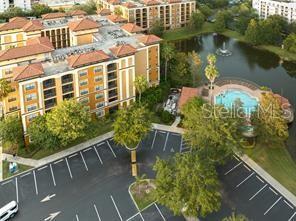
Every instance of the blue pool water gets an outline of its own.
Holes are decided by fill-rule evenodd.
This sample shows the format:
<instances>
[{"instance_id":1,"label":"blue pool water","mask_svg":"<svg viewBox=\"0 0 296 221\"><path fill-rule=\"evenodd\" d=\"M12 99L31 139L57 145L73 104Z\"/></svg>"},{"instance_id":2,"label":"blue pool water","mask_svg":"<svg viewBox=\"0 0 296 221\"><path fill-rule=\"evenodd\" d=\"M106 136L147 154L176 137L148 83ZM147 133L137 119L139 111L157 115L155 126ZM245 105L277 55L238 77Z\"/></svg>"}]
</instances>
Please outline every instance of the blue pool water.
<instances>
[{"instance_id":1,"label":"blue pool water","mask_svg":"<svg viewBox=\"0 0 296 221\"><path fill-rule=\"evenodd\" d=\"M237 90L226 90L215 97L215 104L222 105L223 105L227 108L233 108L231 107L235 106L235 102L239 99L241 103L245 113L250 113L255 110L258 104L258 100L247 93L243 91Z\"/></svg>"}]
</instances>

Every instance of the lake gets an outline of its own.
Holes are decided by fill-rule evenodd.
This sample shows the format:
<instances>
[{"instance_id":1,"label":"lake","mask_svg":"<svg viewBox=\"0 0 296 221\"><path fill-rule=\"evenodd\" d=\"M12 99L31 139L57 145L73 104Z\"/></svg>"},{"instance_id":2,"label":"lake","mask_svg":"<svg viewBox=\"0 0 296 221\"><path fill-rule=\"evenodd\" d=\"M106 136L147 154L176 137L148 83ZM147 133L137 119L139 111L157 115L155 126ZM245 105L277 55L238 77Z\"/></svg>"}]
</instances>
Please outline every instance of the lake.
<instances>
[{"instance_id":1,"label":"lake","mask_svg":"<svg viewBox=\"0 0 296 221\"><path fill-rule=\"evenodd\" d=\"M273 92L280 94L289 99L290 102L295 108L296 104L296 63L282 61L276 54L263 50L257 49L245 43L240 42L234 39L226 37L221 35L215 36L211 34L199 36L184 40L176 41L174 42L178 50L185 52L196 51L200 56L203 62L203 69L206 65L206 58L209 53L215 53L218 48L222 48L225 41L226 46L232 53L232 55L228 57L217 56L217 67L221 77L237 77L246 79L254 82L262 86L266 86L272 89ZM296 124L295 122L289 127L290 136L288 142L288 150L296 161Z\"/></svg>"}]
</instances>

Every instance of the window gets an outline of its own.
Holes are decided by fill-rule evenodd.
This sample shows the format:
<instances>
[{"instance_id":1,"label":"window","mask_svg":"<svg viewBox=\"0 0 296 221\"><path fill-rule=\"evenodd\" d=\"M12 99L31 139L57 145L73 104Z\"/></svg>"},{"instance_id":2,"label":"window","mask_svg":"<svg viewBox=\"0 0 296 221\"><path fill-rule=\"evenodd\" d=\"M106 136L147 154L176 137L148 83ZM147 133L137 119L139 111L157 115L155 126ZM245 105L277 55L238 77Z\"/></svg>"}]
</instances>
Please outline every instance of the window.
<instances>
[{"instance_id":1,"label":"window","mask_svg":"<svg viewBox=\"0 0 296 221\"><path fill-rule=\"evenodd\" d=\"M83 104L87 104L89 102L89 98L87 97L80 99L80 103Z\"/></svg>"},{"instance_id":2,"label":"window","mask_svg":"<svg viewBox=\"0 0 296 221\"><path fill-rule=\"evenodd\" d=\"M26 101L29 101L37 99L37 97L36 93L34 93L32 94L26 95Z\"/></svg>"},{"instance_id":3,"label":"window","mask_svg":"<svg viewBox=\"0 0 296 221\"><path fill-rule=\"evenodd\" d=\"M9 98L8 101L8 102L12 102L17 100L16 97L11 97L13 98Z\"/></svg>"},{"instance_id":4,"label":"window","mask_svg":"<svg viewBox=\"0 0 296 221\"><path fill-rule=\"evenodd\" d=\"M95 67L94 70L95 73L102 72L102 66L98 66L100 67Z\"/></svg>"},{"instance_id":5,"label":"window","mask_svg":"<svg viewBox=\"0 0 296 221\"><path fill-rule=\"evenodd\" d=\"M86 80L82 80L84 81L80 81L80 86L84 86L88 84L88 81Z\"/></svg>"},{"instance_id":6,"label":"window","mask_svg":"<svg viewBox=\"0 0 296 221\"><path fill-rule=\"evenodd\" d=\"M100 94L96 94L95 97L96 100L100 99L104 97L104 94L102 93L98 93Z\"/></svg>"},{"instance_id":7,"label":"window","mask_svg":"<svg viewBox=\"0 0 296 221\"><path fill-rule=\"evenodd\" d=\"M105 102L100 102L96 104L96 108L101 108L105 106Z\"/></svg>"},{"instance_id":8,"label":"window","mask_svg":"<svg viewBox=\"0 0 296 221\"><path fill-rule=\"evenodd\" d=\"M35 85L36 84L33 83L25 85L25 89L26 91L35 89Z\"/></svg>"},{"instance_id":9,"label":"window","mask_svg":"<svg viewBox=\"0 0 296 221\"><path fill-rule=\"evenodd\" d=\"M97 117L101 117L105 115L105 111L102 109L103 110L98 110L96 113Z\"/></svg>"},{"instance_id":10,"label":"window","mask_svg":"<svg viewBox=\"0 0 296 221\"><path fill-rule=\"evenodd\" d=\"M102 85L98 85L94 87L96 88L95 89L96 91L103 90L103 86Z\"/></svg>"},{"instance_id":11,"label":"window","mask_svg":"<svg viewBox=\"0 0 296 221\"><path fill-rule=\"evenodd\" d=\"M31 104L33 105L28 105L27 108L28 113L29 112L37 109L37 104Z\"/></svg>"},{"instance_id":12,"label":"window","mask_svg":"<svg viewBox=\"0 0 296 221\"><path fill-rule=\"evenodd\" d=\"M86 76L87 75L87 71L85 69L84 71L80 71L79 74L80 77Z\"/></svg>"},{"instance_id":13,"label":"window","mask_svg":"<svg viewBox=\"0 0 296 221\"><path fill-rule=\"evenodd\" d=\"M95 82L98 82L103 80L103 76L95 76Z\"/></svg>"},{"instance_id":14,"label":"window","mask_svg":"<svg viewBox=\"0 0 296 221\"><path fill-rule=\"evenodd\" d=\"M19 108L16 106L12 106L14 107L10 107L9 110L11 112L17 110Z\"/></svg>"},{"instance_id":15,"label":"window","mask_svg":"<svg viewBox=\"0 0 296 221\"><path fill-rule=\"evenodd\" d=\"M88 89L85 89L80 91L80 95L83 95L88 94Z\"/></svg>"},{"instance_id":16,"label":"window","mask_svg":"<svg viewBox=\"0 0 296 221\"><path fill-rule=\"evenodd\" d=\"M37 114L39 113L35 113L28 116L28 121L30 122L39 115Z\"/></svg>"}]
</instances>

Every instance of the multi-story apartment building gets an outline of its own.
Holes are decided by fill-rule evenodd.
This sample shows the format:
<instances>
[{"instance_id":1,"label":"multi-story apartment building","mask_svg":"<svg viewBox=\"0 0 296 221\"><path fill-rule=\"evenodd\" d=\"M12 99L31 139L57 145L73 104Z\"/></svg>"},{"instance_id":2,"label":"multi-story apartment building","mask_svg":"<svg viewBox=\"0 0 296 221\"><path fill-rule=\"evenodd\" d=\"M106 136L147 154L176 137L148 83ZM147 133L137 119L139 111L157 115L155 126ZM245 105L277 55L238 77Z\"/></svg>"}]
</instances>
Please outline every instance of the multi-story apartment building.
<instances>
[{"instance_id":1,"label":"multi-story apartment building","mask_svg":"<svg viewBox=\"0 0 296 221\"><path fill-rule=\"evenodd\" d=\"M142 29L134 24L121 25L112 23L105 17L92 16L70 20L62 26L65 31L60 31L60 34L66 36L64 40L58 37L58 28L50 29L49 36L44 24L45 20L28 21L37 24L37 28L31 28L39 34L24 35L14 47L8 48L0 52L0 76L10 82L13 90L3 101L3 115L17 114L21 117L25 133L33 118L49 111L63 100L72 98L76 99L85 105L91 113L102 116L119 108L131 104L135 99L135 93L134 80L137 75L144 75L151 85L157 85L159 81L159 43L161 39L154 35L145 35L141 33ZM10 22L20 21L21 25L16 28L17 32L23 24L24 19L14 18L4 26L8 27ZM54 19L60 23L64 18ZM51 29L56 33L51 35Z\"/></svg>"},{"instance_id":2,"label":"multi-story apartment building","mask_svg":"<svg viewBox=\"0 0 296 221\"><path fill-rule=\"evenodd\" d=\"M39 0L37 1L41 4L49 5L48 6L54 9L65 8L69 8L77 4L84 4L88 1L86 0Z\"/></svg>"},{"instance_id":3,"label":"multi-story apartment building","mask_svg":"<svg viewBox=\"0 0 296 221\"><path fill-rule=\"evenodd\" d=\"M107 9L114 13L116 10L120 10L123 18L127 19L128 22L133 23L145 29L146 30L152 27L153 24L158 20L163 24L166 29L171 29L186 26L188 23L192 14L196 9L196 1L192 0L170 0L166 1L156 0L129 1L124 2L119 0L99 0L99 3L102 8Z\"/></svg>"},{"instance_id":4,"label":"multi-story apartment building","mask_svg":"<svg viewBox=\"0 0 296 221\"><path fill-rule=\"evenodd\" d=\"M296 0L289 0L285 1L275 0L253 0L252 5L254 9L258 12L260 18L266 19L268 16L273 15L279 15L287 19L288 22L291 22L296 21Z\"/></svg>"},{"instance_id":5,"label":"multi-story apartment building","mask_svg":"<svg viewBox=\"0 0 296 221\"><path fill-rule=\"evenodd\" d=\"M30 10L31 8L31 0L1 0L0 3L0 12L4 12L6 10L10 7L18 7L25 10Z\"/></svg>"}]
</instances>

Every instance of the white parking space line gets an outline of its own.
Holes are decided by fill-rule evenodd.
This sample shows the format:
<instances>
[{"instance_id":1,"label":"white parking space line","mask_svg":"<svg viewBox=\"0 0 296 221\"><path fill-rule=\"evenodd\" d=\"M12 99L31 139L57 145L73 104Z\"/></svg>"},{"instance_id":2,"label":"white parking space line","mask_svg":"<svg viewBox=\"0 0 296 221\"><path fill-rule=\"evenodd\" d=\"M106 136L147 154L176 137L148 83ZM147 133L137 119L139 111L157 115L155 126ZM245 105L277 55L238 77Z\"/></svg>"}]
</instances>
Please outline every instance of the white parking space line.
<instances>
[{"instance_id":1,"label":"white parking space line","mask_svg":"<svg viewBox=\"0 0 296 221\"><path fill-rule=\"evenodd\" d=\"M269 208L265 211L264 215L265 215L278 203L282 198L282 196L280 196Z\"/></svg>"},{"instance_id":2,"label":"white parking space line","mask_svg":"<svg viewBox=\"0 0 296 221\"><path fill-rule=\"evenodd\" d=\"M290 203L285 200L284 201L292 210L293 208L293 207Z\"/></svg>"},{"instance_id":3,"label":"white parking space line","mask_svg":"<svg viewBox=\"0 0 296 221\"><path fill-rule=\"evenodd\" d=\"M55 178L54 175L51 163L50 166L50 168L53 182L54 186L56 186Z\"/></svg>"},{"instance_id":4,"label":"white parking space line","mask_svg":"<svg viewBox=\"0 0 296 221\"><path fill-rule=\"evenodd\" d=\"M155 202L154 204L158 211L164 221L166 221L166 220L161 211Z\"/></svg>"},{"instance_id":5,"label":"white parking space line","mask_svg":"<svg viewBox=\"0 0 296 221\"><path fill-rule=\"evenodd\" d=\"M113 149L110 144L108 140L107 139L107 144L112 153L115 159L117 157L113 150Z\"/></svg>"},{"instance_id":6,"label":"white parking space line","mask_svg":"<svg viewBox=\"0 0 296 221\"><path fill-rule=\"evenodd\" d=\"M171 135L177 136L181 136L181 134L175 133L171 133Z\"/></svg>"},{"instance_id":7,"label":"white parking space line","mask_svg":"<svg viewBox=\"0 0 296 221\"><path fill-rule=\"evenodd\" d=\"M166 136L165 143L163 149L164 152L166 148L169 135L169 131Z\"/></svg>"},{"instance_id":8,"label":"white parking space line","mask_svg":"<svg viewBox=\"0 0 296 221\"><path fill-rule=\"evenodd\" d=\"M244 165L244 166L248 171L252 171L251 170L248 166Z\"/></svg>"},{"instance_id":9,"label":"white parking space line","mask_svg":"<svg viewBox=\"0 0 296 221\"><path fill-rule=\"evenodd\" d=\"M29 173L26 173L20 176L20 178L22 178L26 176L31 174L31 172L27 172Z\"/></svg>"},{"instance_id":10,"label":"white parking space line","mask_svg":"<svg viewBox=\"0 0 296 221\"><path fill-rule=\"evenodd\" d=\"M1 185L3 186L13 181L11 180L10 180L3 182Z\"/></svg>"},{"instance_id":11,"label":"white parking space line","mask_svg":"<svg viewBox=\"0 0 296 221\"><path fill-rule=\"evenodd\" d=\"M232 156L239 162L241 160L235 155Z\"/></svg>"},{"instance_id":12,"label":"white parking space line","mask_svg":"<svg viewBox=\"0 0 296 221\"><path fill-rule=\"evenodd\" d=\"M229 174L231 172L243 163L241 162L238 163L238 164L233 167L228 171L225 173L223 174L225 175Z\"/></svg>"},{"instance_id":13,"label":"white parking space line","mask_svg":"<svg viewBox=\"0 0 296 221\"><path fill-rule=\"evenodd\" d=\"M37 183L35 170L33 170L33 172L35 187L36 195L38 195L38 188Z\"/></svg>"},{"instance_id":14,"label":"white parking space line","mask_svg":"<svg viewBox=\"0 0 296 221\"><path fill-rule=\"evenodd\" d=\"M268 188L276 195L278 195L278 193L270 187Z\"/></svg>"},{"instance_id":15,"label":"white parking space line","mask_svg":"<svg viewBox=\"0 0 296 221\"><path fill-rule=\"evenodd\" d=\"M123 221L123 220L120 213L118 208L114 200L112 195L110 195L110 197L113 203L119 217L121 221Z\"/></svg>"},{"instance_id":16,"label":"white parking space line","mask_svg":"<svg viewBox=\"0 0 296 221\"><path fill-rule=\"evenodd\" d=\"M162 131L158 131L161 133L166 134L168 132Z\"/></svg>"},{"instance_id":17,"label":"white parking space line","mask_svg":"<svg viewBox=\"0 0 296 221\"><path fill-rule=\"evenodd\" d=\"M179 152L181 153L182 152L183 138L181 135L181 140Z\"/></svg>"},{"instance_id":18,"label":"white parking space line","mask_svg":"<svg viewBox=\"0 0 296 221\"><path fill-rule=\"evenodd\" d=\"M40 168L37 169L37 171L40 171L48 167L46 166L48 165L44 166Z\"/></svg>"},{"instance_id":19,"label":"white parking space line","mask_svg":"<svg viewBox=\"0 0 296 221\"><path fill-rule=\"evenodd\" d=\"M92 149L92 147L90 147L84 150L82 151L85 152L86 152Z\"/></svg>"},{"instance_id":20,"label":"white parking space line","mask_svg":"<svg viewBox=\"0 0 296 221\"><path fill-rule=\"evenodd\" d=\"M76 221L79 221L79 218L77 214L76 215Z\"/></svg>"},{"instance_id":21,"label":"white parking space line","mask_svg":"<svg viewBox=\"0 0 296 221\"><path fill-rule=\"evenodd\" d=\"M151 149L153 149L156 137L157 133L157 131L156 129L154 135L153 140L151 145Z\"/></svg>"},{"instance_id":22,"label":"white parking space line","mask_svg":"<svg viewBox=\"0 0 296 221\"><path fill-rule=\"evenodd\" d=\"M67 158L65 158L68 169L71 179L73 179L72 173L68 162Z\"/></svg>"},{"instance_id":23,"label":"white parking space line","mask_svg":"<svg viewBox=\"0 0 296 221\"><path fill-rule=\"evenodd\" d=\"M249 197L249 201L250 201L258 195L267 185L266 183L262 188L260 188L250 199Z\"/></svg>"},{"instance_id":24,"label":"white parking space line","mask_svg":"<svg viewBox=\"0 0 296 221\"><path fill-rule=\"evenodd\" d=\"M100 146L106 143L104 142L102 142L98 144L95 146Z\"/></svg>"},{"instance_id":25,"label":"white parking space line","mask_svg":"<svg viewBox=\"0 0 296 221\"><path fill-rule=\"evenodd\" d=\"M255 172L254 172L252 173L248 176L242 181L237 185L236 184L236 188L237 188L245 182L251 177L253 177L251 176L255 174Z\"/></svg>"},{"instance_id":26,"label":"white parking space line","mask_svg":"<svg viewBox=\"0 0 296 221\"><path fill-rule=\"evenodd\" d=\"M93 148L95 151L98 157L101 164L103 165L103 162L96 148L97 147L93 147Z\"/></svg>"},{"instance_id":27,"label":"white parking space line","mask_svg":"<svg viewBox=\"0 0 296 221\"><path fill-rule=\"evenodd\" d=\"M265 182L257 175L256 174L256 178L263 183Z\"/></svg>"},{"instance_id":28,"label":"white parking space line","mask_svg":"<svg viewBox=\"0 0 296 221\"><path fill-rule=\"evenodd\" d=\"M57 164L61 162L63 162L64 159L61 159L57 161L52 164Z\"/></svg>"},{"instance_id":29,"label":"white parking space line","mask_svg":"<svg viewBox=\"0 0 296 221\"><path fill-rule=\"evenodd\" d=\"M16 176L15 181L16 186L15 184L16 190L16 202L19 203L19 199L18 188L18 180Z\"/></svg>"},{"instance_id":30,"label":"white parking space line","mask_svg":"<svg viewBox=\"0 0 296 221\"><path fill-rule=\"evenodd\" d=\"M80 150L80 154L83 161L84 165L86 169L87 172L88 170L88 168L82 153Z\"/></svg>"},{"instance_id":31,"label":"white parking space line","mask_svg":"<svg viewBox=\"0 0 296 221\"><path fill-rule=\"evenodd\" d=\"M69 159L78 155L78 153L74 153L76 154L73 154L68 157Z\"/></svg>"},{"instance_id":32,"label":"white parking space line","mask_svg":"<svg viewBox=\"0 0 296 221\"><path fill-rule=\"evenodd\" d=\"M294 214L290 217L288 221L292 221L292 220L296 214L296 212L294 212Z\"/></svg>"},{"instance_id":33,"label":"white parking space line","mask_svg":"<svg viewBox=\"0 0 296 221\"><path fill-rule=\"evenodd\" d=\"M97 215L99 221L101 221L101 219L97 208L95 204L94 203L94 208Z\"/></svg>"}]
</instances>

